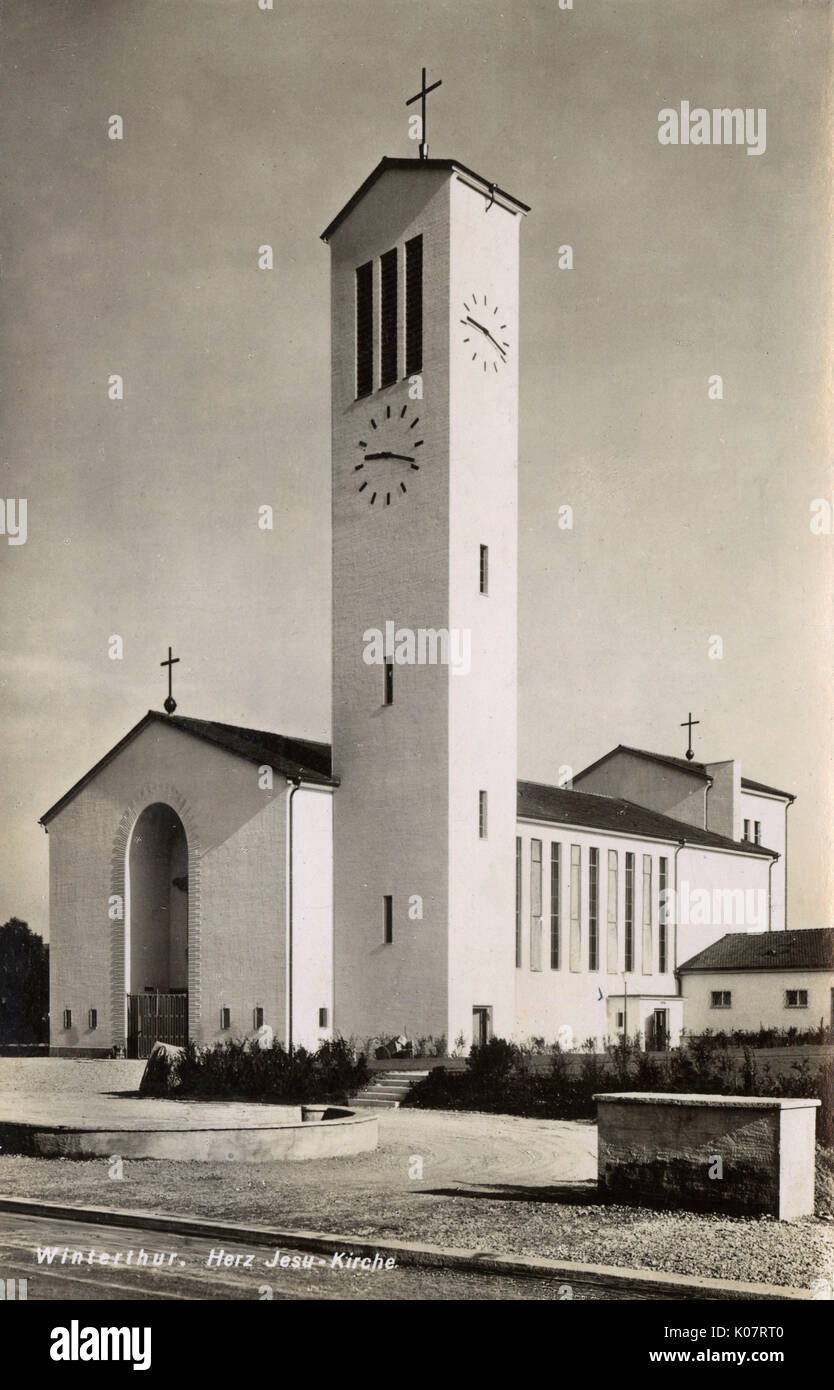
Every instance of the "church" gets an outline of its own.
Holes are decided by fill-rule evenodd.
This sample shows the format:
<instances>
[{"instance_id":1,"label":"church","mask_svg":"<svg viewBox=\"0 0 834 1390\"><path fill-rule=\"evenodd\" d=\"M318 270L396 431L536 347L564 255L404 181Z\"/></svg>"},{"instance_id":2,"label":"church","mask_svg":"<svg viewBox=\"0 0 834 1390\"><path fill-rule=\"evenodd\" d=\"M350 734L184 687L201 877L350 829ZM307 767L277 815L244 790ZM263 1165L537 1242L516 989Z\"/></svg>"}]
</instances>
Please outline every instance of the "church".
<instances>
[{"instance_id":1,"label":"church","mask_svg":"<svg viewBox=\"0 0 834 1390\"><path fill-rule=\"evenodd\" d=\"M516 676L519 240L528 205L456 160L431 158L422 143L418 159L384 158L322 233L331 255L332 559L332 743L176 714L170 686L164 712L150 711L41 817L50 845L51 1053L69 1056L147 1055L154 1041L211 1043L268 1026L285 1044L313 1047L324 1038L431 1037L461 1051L492 1036L583 1042L628 1035L661 1047L687 1026L676 967L730 931L785 929L787 814L793 795L744 777L737 760L697 763L690 744L685 759L619 745L560 787L518 780Z\"/></svg>"}]
</instances>

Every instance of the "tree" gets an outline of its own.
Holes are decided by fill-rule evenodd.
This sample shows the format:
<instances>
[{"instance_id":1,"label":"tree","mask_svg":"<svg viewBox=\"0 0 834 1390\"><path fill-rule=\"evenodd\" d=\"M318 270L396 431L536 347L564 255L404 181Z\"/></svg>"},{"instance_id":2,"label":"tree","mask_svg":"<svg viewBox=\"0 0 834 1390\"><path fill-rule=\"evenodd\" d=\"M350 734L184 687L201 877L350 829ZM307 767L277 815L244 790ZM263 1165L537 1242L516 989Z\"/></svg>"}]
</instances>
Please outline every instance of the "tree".
<instances>
[{"instance_id":1,"label":"tree","mask_svg":"<svg viewBox=\"0 0 834 1390\"><path fill-rule=\"evenodd\" d=\"M48 1041L49 979L48 961L49 949L40 936L30 930L27 924L14 916L0 930L0 1044L44 1043Z\"/></svg>"}]
</instances>

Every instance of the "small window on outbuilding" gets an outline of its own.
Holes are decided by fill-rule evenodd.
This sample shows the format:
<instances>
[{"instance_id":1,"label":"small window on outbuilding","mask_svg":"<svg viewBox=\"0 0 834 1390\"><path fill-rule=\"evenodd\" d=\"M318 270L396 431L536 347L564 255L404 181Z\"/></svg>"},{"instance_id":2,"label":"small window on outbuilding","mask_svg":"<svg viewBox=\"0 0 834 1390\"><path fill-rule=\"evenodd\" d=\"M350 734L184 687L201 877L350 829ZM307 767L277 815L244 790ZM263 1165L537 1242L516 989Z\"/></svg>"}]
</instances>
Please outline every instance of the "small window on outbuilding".
<instances>
[{"instance_id":1,"label":"small window on outbuilding","mask_svg":"<svg viewBox=\"0 0 834 1390\"><path fill-rule=\"evenodd\" d=\"M732 996L731 991L711 991L711 1008L731 1008L732 1004Z\"/></svg>"},{"instance_id":2,"label":"small window on outbuilding","mask_svg":"<svg viewBox=\"0 0 834 1390\"><path fill-rule=\"evenodd\" d=\"M789 1008L807 1008L808 1004L808 991L803 989L794 989L785 991L785 1006Z\"/></svg>"}]
</instances>

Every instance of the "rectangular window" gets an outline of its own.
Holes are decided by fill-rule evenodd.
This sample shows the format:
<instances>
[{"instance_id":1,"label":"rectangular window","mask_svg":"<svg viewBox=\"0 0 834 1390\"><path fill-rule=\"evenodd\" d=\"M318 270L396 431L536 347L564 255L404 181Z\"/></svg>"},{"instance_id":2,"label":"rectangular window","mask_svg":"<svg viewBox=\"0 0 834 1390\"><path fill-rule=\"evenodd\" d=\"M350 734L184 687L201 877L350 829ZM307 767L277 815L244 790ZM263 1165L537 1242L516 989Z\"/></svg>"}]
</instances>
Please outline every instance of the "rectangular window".
<instances>
[{"instance_id":1,"label":"rectangular window","mask_svg":"<svg viewBox=\"0 0 834 1390\"><path fill-rule=\"evenodd\" d=\"M652 929L653 925L652 914L652 856L644 853L643 858L642 926L642 968L643 974L651 974L653 950Z\"/></svg>"},{"instance_id":2,"label":"rectangular window","mask_svg":"<svg viewBox=\"0 0 834 1390\"><path fill-rule=\"evenodd\" d=\"M488 823L487 798L487 790L479 790L479 838L483 839L487 839Z\"/></svg>"},{"instance_id":3,"label":"rectangular window","mask_svg":"<svg viewBox=\"0 0 834 1390\"><path fill-rule=\"evenodd\" d=\"M634 918L635 896L635 856L633 852L626 852L625 859L625 918L624 929L625 939L624 944L625 948L624 969L629 972L634 970Z\"/></svg>"},{"instance_id":4,"label":"rectangular window","mask_svg":"<svg viewBox=\"0 0 834 1390\"><path fill-rule=\"evenodd\" d=\"M570 881L570 952L569 967L571 971L581 971L581 846L571 844Z\"/></svg>"},{"instance_id":5,"label":"rectangular window","mask_svg":"<svg viewBox=\"0 0 834 1390\"><path fill-rule=\"evenodd\" d=\"M253 1010L253 1025L255 1030L260 1029L264 1023L264 1010L262 1006L255 1006Z\"/></svg>"},{"instance_id":6,"label":"rectangular window","mask_svg":"<svg viewBox=\"0 0 834 1390\"><path fill-rule=\"evenodd\" d=\"M530 916L530 970L540 971L542 967L541 955L542 939L542 841L534 838L531 842Z\"/></svg>"},{"instance_id":7,"label":"rectangular window","mask_svg":"<svg viewBox=\"0 0 834 1390\"><path fill-rule=\"evenodd\" d=\"M393 662L384 662L384 690L383 701L384 705L389 706L393 704L394 682L394 669Z\"/></svg>"},{"instance_id":8,"label":"rectangular window","mask_svg":"<svg viewBox=\"0 0 834 1390\"><path fill-rule=\"evenodd\" d=\"M373 388L373 262L368 262L356 269L356 394L357 398L370 394Z\"/></svg>"},{"instance_id":9,"label":"rectangular window","mask_svg":"<svg viewBox=\"0 0 834 1390\"><path fill-rule=\"evenodd\" d=\"M96 1008L90 1008L88 1012L88 1028L92 1031L97 1029L98 1019L98 1014Z\"/></svg>"},{"instance_id":10,"label":"rectangular window","mask_svg":"<svg viewBox=\"0 0 834 1390\"><path fill-rule=\"evenodd\" d=\"M63 1029L69 1029L72 1027L72 1013L71 1009L65 1009L63 1012Z\"/></svg>"},{"instance_id":11,"label":"rectangular window","mask_svg":"<svg viewBox=\"0 0 834 1390\"><path fill-rule=\"evenodd\" d=\"M660 857L659 862L659 928L658 949L659 953L658 966L660 973L665 973L668 965L668 907L667 902L668 880L668 861L667 857Z\"/></svg>"},{"instance_id":12,"label":"rectangular window","mask_svg":"<svg viewBox=\"0 0 834 1390\"><path fill-rule=\"evenodd\" d=\"M599 970L599 849L591 847L589 851L589 896L588 919L588 969L594 971Z\"/></svg>"},{"instance_id":13,"label":"rectangular window","mask_svg":"<svg viewBox=\"0 0 834 1390\"><path fill-rule=\"evenodd\" d=\"M381 256L381 280L380 284L381 296L381 349L380 384L383 388L396 382L398 375L397 367L398 351L398 261L396 247Z\"/></svg>"},{"instance_id":14,"label":"rectangular window","mask_svg":"<svg viewBox=\"0 0 834 1390\"><path fill-rule=\"evenodd\" d=\"M624 1011L617 1011L616 1016L616 1028L620 1030L624 1028Z\"/></svg>"},{"instance_id":15,"label":"rectangular window","mask_svg":"<svg viewBox=\"0 0 834 1390\"><path fill-rule=\"evenodd\" d=\"M743 836L744 840L750 841L750 819L745 819L743 825L744 825Z\"/></svg>"},{"instance_id":16,"label":"rectangular window","mask_svg":"<svg viewBox=\"0 0 834 1390\"><path fill-rule=\"evenodd\" d=\"M220 1011L220 1026L221 1030L228 1030L231 1025L231 1020L230 1009L227 1007L222 1007Z\"/></svg>"},{"instance_id":17,"label":"rectangular window","mask_svg":"<svg viewBox=\"0 0 834 1390\"><path fill-rule=\"evenodd\" d=\"M480 545L480 593L484 595L488 594L488 569L489 563L488 546Z\"/></svg>"},{"instance_id":18,"label":"rectangular window","mask_svg":"<svg viewBox=\"0 0 834 1390\"><path fill-rule=\"evenodd\" d=\"M516 910L515 933L515 962L516 968L520 968L522 963L522 841L520 837L516 837L516 893L515 902Z\"/></svg>"},{"instance_id":19,"label":"rectangular window","mask_svg":"<svg viewBox=\"0 0 834 1390\"><path fill-rule=\"evenodd\" d=\"M393 941L393 899L391 895L383 895L383 936L384 944L391 944Z\"/></svg>"},{"instance_id":20,"label":"rectangular window","mask_svg":"<svg viewBox=\"0 0 834 1390\"><path fill-rule=\"evenodd\" d=\"M619 966L618 919L618 853L614 850L608 850L607 896L607 933L606 958L607 972L612 973L618 972Z\"/></svg>"},{"instance_id":21,"label":"rectangular window","mask_svg":"<svg viewBox=\"0 0 834 1390\"><path fill-rule=\"evenodd\" d=\"M731 1006L731 1000L732 996L730 991L711 991L711 1008L724 1008L729 1009Z\"/></svg>"},{"instance_id":22,"label":"rectangular window","mask_svg":"<svg viewBox=\"0 0 834 1390\"><path fill-rule=\"evenodd\" d=\"M551 969L560 969L561 963L561 844L555 841L551 846L550 887L551 893L550 918L550 959Z\"/></svg>"},{"instance_id":23,"label":"rectangular window","mask_svg":"<svg viewBox=\"0 0 834 1390\"><path fill-rule=\"evenodd\" d=\"M325 1006L318 1009L318 1028L328 1028L328 1010Z\"/></svg>"},{"instance_id":24,"label":"rectangular window","mask_svg":"<svg viewBox=\"0 0 834 1390\"><path fill-rule=\"evenodd\" d=\"M787 990L785 997L786 1008L807 1008L808 1004L808 994L807 990Z\"/></svg>"},{"instance_id":25,"label":"rectangular window","mask_svg":"<svg viewBox=\"0 0 834 1390\"><path fill-rule=\"evenodd\" d=\"M406 376L421 372L423 363L423 240L422 235L418 235L405 243L406 269Z\"/></svg>"},{"instance_id":26,"label":"rectangular window","mask_svg":"<svg viewBox=\"0 0 834 1390\"><path fill-rule=\"evenodd\" d=\"M754 841L757 845L761 843L761 822L757 821L754 821Z\"/></svg>"}]
</instances>

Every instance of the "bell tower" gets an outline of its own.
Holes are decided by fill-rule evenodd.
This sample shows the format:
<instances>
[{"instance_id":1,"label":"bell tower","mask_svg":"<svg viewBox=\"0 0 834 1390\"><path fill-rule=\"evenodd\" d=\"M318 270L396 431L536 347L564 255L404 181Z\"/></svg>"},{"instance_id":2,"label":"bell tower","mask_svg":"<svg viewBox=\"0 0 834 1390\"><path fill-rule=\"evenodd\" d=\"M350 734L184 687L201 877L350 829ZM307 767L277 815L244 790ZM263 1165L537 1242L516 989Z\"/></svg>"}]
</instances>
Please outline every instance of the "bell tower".
<instances>
[{"instance_id":1,"label":"bell tower","mask_svg":"<svg viewBox=\"0 0 834 1390\"><path fill-rule=\"evenodd\" d=\"M473 1039L473 1029L509 1036L514 1027L515 955L518 243L525 205L455 160L384 158L322 235L331 249L333 609L333 768L341 783L334 805L334 1029L344 1036L398 1035Z\"/></svg>"}]
</instances>

